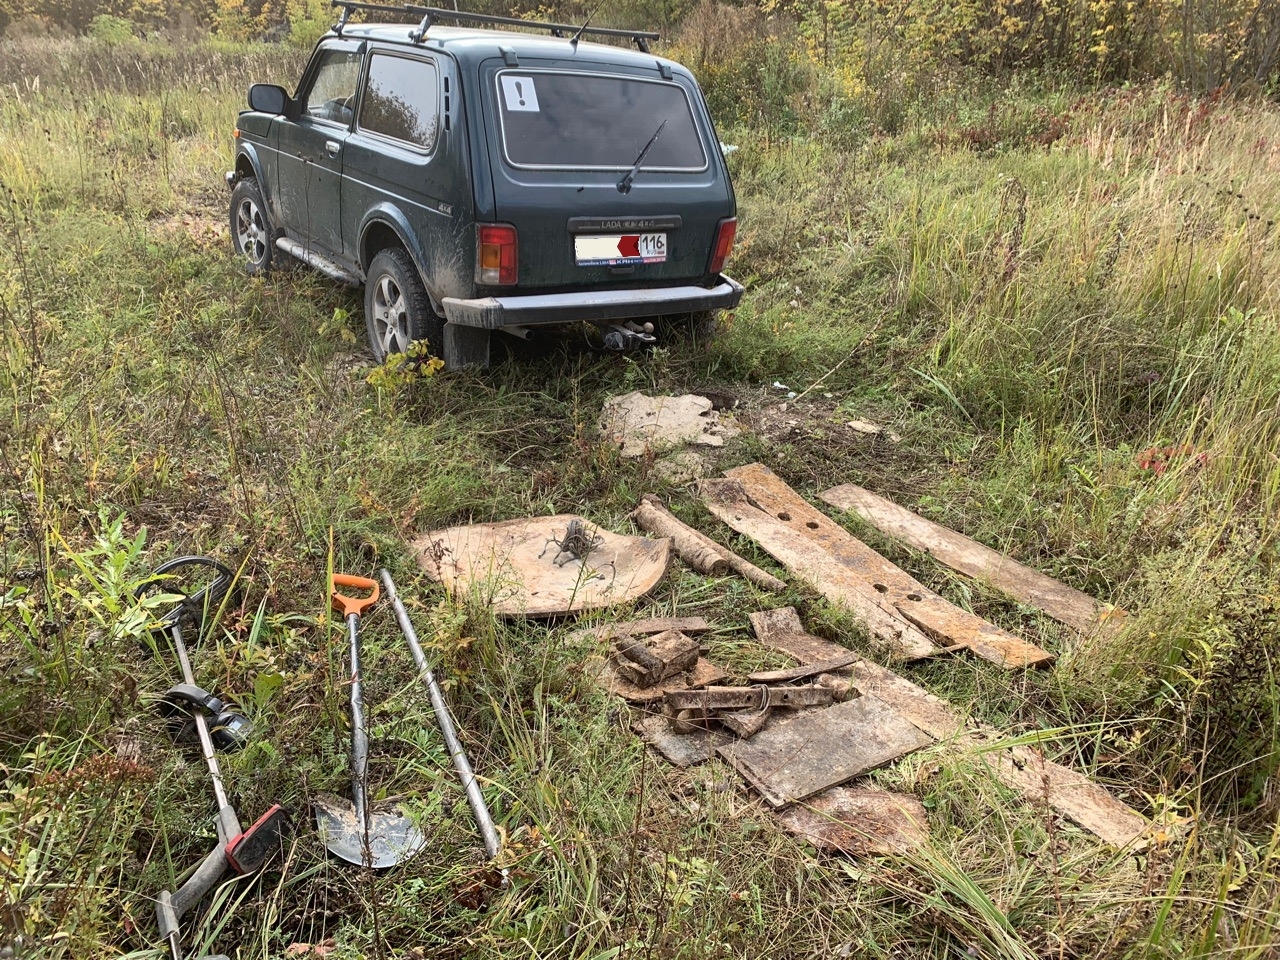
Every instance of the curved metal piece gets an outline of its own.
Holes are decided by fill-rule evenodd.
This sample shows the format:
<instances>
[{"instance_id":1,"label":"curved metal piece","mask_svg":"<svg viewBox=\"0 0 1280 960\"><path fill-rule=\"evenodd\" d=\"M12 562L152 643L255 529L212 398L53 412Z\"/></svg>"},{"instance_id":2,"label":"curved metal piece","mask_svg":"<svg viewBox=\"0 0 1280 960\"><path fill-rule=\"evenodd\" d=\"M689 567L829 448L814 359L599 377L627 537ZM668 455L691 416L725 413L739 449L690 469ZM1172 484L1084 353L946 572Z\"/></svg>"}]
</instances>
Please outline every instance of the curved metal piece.
<instances>
[{"instance_id":1,"label":"curved metal piece","mask_svg":"<svg viewBox=\"0 0 1280 960\"><path fill-rule=\"evenodd\" d=\"M247 162L252 176L261 184L267 182L264 178L262 164L258 156L255 146L251 143L239 140L234 168L235 173L240 177L240 162L242 158ZM230 185L234 187L234 182Z\"/></svg>"},{"instance_id":2,"label":"curved metal piece","mask_svg":"<svg viewBox=\"0 0 1280 960\"><path fill-rule=\"evenodd\" d=\"M501 847L499 838L473 770L466 755L441 690L428 664L404 605L399 598L389 571L384 568L379 571L388 597L391 601L396 618L407 641L420 675L428 691L434 712L482 836L488 856L492 860L499 855Z\"/></svg>"},{"instance_id":3,"label":"curved metal piece","mask_svg":"<svg viewBox=\"0 0 1280 960\"><path fill-rule=\"evenodd\" d=\"M160 564L153 572L152 579L137 589L135 597L142 598L160 577L171 576L175 571L188 567L204 567L214 570L217 575L212 581L192 594L174 591L182 596L183 600L161 618L161 630L170 628L181 620L184 614L190 614L202 621L204 612L211 604L221 603L234 582L234 575L228 567L210 557L190 555L175 558ZM184 675L185 681L194 685L194 680Z\"/></svg>"}]
</instances>

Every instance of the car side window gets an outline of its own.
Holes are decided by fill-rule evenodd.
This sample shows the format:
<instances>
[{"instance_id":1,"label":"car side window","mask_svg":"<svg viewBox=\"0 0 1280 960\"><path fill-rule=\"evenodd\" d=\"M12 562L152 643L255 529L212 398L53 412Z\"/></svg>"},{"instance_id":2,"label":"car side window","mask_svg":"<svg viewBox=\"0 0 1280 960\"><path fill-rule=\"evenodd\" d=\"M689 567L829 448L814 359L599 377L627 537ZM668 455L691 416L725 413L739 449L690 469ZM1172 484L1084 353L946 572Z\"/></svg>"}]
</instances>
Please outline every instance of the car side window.
<instances>
[{"instance_id":1,"label":"car side window","mask_svg":"<svg viewBox=\"0 0 1280 960\"><path fill-rule=\"evenodd\" d=\"M420 59L375 53L371 56L367 82L360 108L359 129L412 144L427 151L434 149L439 130L438 77L434 63Z\"/></svg>"},{"instance_id":2,"label":"car side window","mask_svg":"<svg viewBox=\"0 0 1280 960\"><path fill-rule=\"evenodd\" d=\"M354 113L353 109L361 58L360 53L346 50L326 50L321 52L321 57L316 73L308 91L301 99L301 109L305 115L322 120L349 125Z\"/></svg>"}]
</instances>

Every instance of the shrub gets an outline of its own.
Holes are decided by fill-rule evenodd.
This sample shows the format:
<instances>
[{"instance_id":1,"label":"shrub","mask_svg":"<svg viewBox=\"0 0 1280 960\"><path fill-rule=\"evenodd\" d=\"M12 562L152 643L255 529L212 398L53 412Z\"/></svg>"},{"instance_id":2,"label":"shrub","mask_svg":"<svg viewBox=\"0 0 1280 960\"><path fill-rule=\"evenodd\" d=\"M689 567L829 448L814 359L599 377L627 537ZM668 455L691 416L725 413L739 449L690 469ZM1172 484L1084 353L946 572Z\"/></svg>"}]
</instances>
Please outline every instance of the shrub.
<instances>
[{"instance_id":1,"label":"shrub","mask_svg":"<svg viewBox=\"0 0 1280 960\"><path fill-rule=\"evenodd\" d=\"M119 17L107 14L100 14L92 20L89 29L89 35L95 39L109 46L116 46L132 42L135 38L133 26L129 21Z\"/></svg>"},{"instance_id":2,"label":"shrub","mask_svg":"<svg viewBox=\"0 0 1280 960\"><path fill-rule=\"evenodd\" d=\"M783 21L766 19L755 6L733 7L711 0L704 0L685 21L668 55L689 67L697 77L715 119L723 126L742 123L783 134L794 132L802 113L804 95L812 88L813 75L812 64L793 40L789 26Z\"/></svg>"},{"instance_id":3,"label":"shrub","mask_svg":"<svg viewBox=\"0 0 1280 960\"><path fill-rule=\"evenodd\" d=\"M1148 675L1155 714L1173 735L1162 739L1168 753L1166 775L1173 781L1202 782L1210 800L1248 810L1263 801L1268 783L1280 768L1280 600L1269 572L1275 561L1271 551L1261 545L1256 532L1242 527L1224 532L1206 527L1196 532L1186 544L1158 553L1147 564L1147 595L1167 600L1145 611L1131 635L1146 636L1133 660L1160 665Z\"/></svg>"}]
</instances>

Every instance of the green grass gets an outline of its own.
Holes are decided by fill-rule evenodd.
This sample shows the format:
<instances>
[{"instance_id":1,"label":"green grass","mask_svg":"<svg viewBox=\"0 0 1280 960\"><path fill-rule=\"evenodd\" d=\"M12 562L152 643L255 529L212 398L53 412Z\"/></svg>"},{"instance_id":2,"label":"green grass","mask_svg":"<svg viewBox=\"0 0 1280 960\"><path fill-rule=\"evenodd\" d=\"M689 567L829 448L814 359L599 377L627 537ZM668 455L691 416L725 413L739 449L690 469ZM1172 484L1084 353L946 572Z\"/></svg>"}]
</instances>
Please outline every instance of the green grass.
<instances>
[{"instance_id":1,"label":"green grass","mask_svg":"<svg viewBox=\"0 0 1280 960\"><path fill-rule=\"evenodd\" d=\"M213 836L202 765L173 746L153 718L153 697L177 679L167 657L149 654L129 597L150 566L180 552L209 552L240 568L246 596L200 642L197 679L238 702L264 735L223 767L245 819L280 801L296 811L299 829L286 861L253 882L227 886L188 944L253 959L334 937L340 957L1267 956L1279 933L1276 762L1280 733L1274 519L1280 506L1280 337L1274 228L1280 119L1272 106L1187 101L1158 86L1110 94L953 88L940 103L905 104L891 127L863 118L825 137L727 129L743 221L732 269L751 292L709 347L674 342L646 356L599 356L576 342L513 349L486 375L446 375L380 391L369 384L359 297L299 268L248 281L221 236L231 127L247 81L293 78L299 54L265 47L129 51L69 40L51 50L0 44L0 330L0 471L0 716L0 944L18 935L40 957L154 956L153 896L201 858ZM751 544L715 524L686 491L601 444L594 427L604 397L636 389L677 392L712 386L738 394L746 433L716 456L721 468L760 458L806 494L835 482L859 482L1137 614L1119 642L1078 646L1047 620L855 525L872 544L955 601L1060 653L1056 669L1023 677L966 658L903 669L978 717L1020 733L1052 731L1051 754L1090 772L1164 826L1166 840L1143 857L1118 856L1048 811L1019 802L983 772L982 758L933 748L874 776L924 801L934 838L918 856L853 862L818 855L785 835L723 764L675 771L643 752L623 707L591 684L574 626L499 622L478 604L451 605L416 572L406 540L437 525L574 510L619 531L641 493L660 492L684 518L773 570ZM388 564L435 659L507 843L511 890L485 888L479 842L394 623L380 611L364 627L375 795L404 798L429 837L428 851L401 870L372 878L321 857L305 805L315 792L347 789L343 636L325 613L328 565L364 573ZM708 580L677 567L644 612L706 615L716 658L749 668L765 661L747 638L747 612L778 602L735 579ZM786 594L816 632L864 648L860 625L799 587ZM856 416L891 425L901 443L854 434L843 424ZM1161 475L1137 465L1147 448L1186 447ZM784 410L775 379L809 394Z\"/></svg>"}]
</instances>

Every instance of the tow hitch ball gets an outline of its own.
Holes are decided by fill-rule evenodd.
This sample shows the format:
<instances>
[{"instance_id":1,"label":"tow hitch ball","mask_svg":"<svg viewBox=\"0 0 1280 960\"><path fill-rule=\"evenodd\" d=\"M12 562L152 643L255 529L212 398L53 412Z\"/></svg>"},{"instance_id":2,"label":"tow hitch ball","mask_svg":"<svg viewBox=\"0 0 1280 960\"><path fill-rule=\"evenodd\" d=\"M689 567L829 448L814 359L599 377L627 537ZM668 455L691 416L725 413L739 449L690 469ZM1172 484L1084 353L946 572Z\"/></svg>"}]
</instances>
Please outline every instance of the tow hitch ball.
<instances>
[{"instance_id":1,"label":"tow hitch ball","mask_svg":"<svg viewBox=\"0 0 1280 960\"><path fill-rule=\"evenodd\" d=\"M639 348L656 342L656 338L653 334L654 326L652 322L647 322L642 325L631 321L620 324L611 325L604 331L604 344L605 348L612 351L621 352Z\"/></svg>"}]
</instances>

